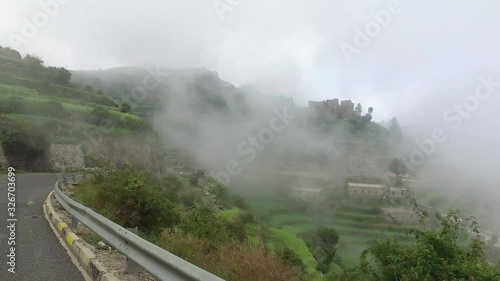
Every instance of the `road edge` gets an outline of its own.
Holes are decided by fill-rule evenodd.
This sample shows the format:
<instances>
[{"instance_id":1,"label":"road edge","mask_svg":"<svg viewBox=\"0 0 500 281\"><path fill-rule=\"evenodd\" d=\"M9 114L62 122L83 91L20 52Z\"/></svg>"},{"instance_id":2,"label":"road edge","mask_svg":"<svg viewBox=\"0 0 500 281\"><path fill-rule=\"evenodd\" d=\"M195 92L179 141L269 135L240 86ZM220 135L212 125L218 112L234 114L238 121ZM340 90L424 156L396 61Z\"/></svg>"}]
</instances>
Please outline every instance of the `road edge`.
<instances>
[{"instance_id":1,"label":"road edge","mask_svg":"<svg viewBox=\"0 0 500 281\"><path fill-rule=\"evenodd\" d=\"M92 281L119 281L113 273L108 271L104 265L98 261L95 254L92 250L85 246L80 237L75 234L66 223L64 223L52 206L50 200L53 195L54 191L53 191L48 194L43 207L46 218L61 240L64 240L65 245L69 248L70 252L69 255L73 254L75 258L73 262L77 262L76 266L82 269Z\"/></svg>"}]
</instances>

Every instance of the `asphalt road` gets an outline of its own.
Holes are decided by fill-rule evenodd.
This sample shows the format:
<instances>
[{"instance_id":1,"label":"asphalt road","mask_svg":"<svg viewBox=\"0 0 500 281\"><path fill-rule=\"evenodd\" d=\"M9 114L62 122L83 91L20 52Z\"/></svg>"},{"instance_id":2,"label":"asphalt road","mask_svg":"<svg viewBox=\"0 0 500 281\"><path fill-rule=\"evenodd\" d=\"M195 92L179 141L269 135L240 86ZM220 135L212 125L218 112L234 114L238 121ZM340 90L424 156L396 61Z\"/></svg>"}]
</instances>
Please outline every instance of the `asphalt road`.
<instances>
[{"instance_id":1,"label":"asphalt road","mask_svg":"<svg viewBox=\"0 0 500 281\"><path fill-rule=\"evenodd\" d=\"M49 192L53 190L58 176L52 174L16 174L16 181L16 237L16 257L15 274L8 272L8 256L9 252L8 237L10 233L7 228L9 224L8 220L7 175L0 175L0 281L15 281L84 281L82 274L72 262L68 254L55 235L44 215L42 206Z\"/></svg>"}]
</instances>

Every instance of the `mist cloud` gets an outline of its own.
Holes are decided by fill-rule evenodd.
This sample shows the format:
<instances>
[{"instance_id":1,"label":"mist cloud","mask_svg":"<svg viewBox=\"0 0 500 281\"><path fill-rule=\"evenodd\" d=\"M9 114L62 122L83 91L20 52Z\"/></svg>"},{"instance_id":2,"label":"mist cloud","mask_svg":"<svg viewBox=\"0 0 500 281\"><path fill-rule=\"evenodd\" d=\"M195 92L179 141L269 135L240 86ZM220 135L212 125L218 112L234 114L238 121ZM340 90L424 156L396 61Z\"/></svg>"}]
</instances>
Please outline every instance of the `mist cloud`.
<instances>
[{"instance_id":1,"label":"mist cloud","mask_svg":"<svg viewBox=\"0 0 500 281\"><path fill-rule=\"evenodd\" d=\"M349 99L375 108L374 120L378 121L397 116L405 134L416 140L427 138L436 127L448 129L449 137L429 159L432 169L426 168L427 172L476 179L496 196L500 196L495 187L500 180L497 170L500 165L500 122L496 115L499 96L498 90L465 120L458 130L450 130L443 116L448 109L461 102L474 91L479 77L490 75L500 82L500 19L498 15L500 3L492 0L478 2L458 1L399 1L403 10L392 18L389 24L358 54L353 55L351 61L347 61L340 47L343 42L353 43L357 28L363 29L373 18L373 13L385 9L391 1L329 1L325 0L305 1L240 1L221 19L211 0L133 2L113 0L104 2L95 0L81 1L74 0L67 3L33 39L17 48L24 53L35 53L44 58L47 64L63 66L72 69L91 69L135 65L160 65L170 68L204 67L218 72L221 78L236 85L255 84L265 93L291 96L298 106L304 106L308 100L321 100L329 98ZM214 151L229 151L219 137L229 131L234 132L230 142L232 149L248 136L247 131L258 128L269 119L261 118L233 127L218 126L220 117L212 116L195 128L200 131L211 149L200 148L199 153L195 153L203 164L209 163ZM21 33L25 19L31 18L40 8L39 1L0 1L0 45L12 46L8 35ZM190 118L186 111L175 118ZM199 146L196 139L190 145ZM179 105L186 102L178 98ZM263 104L256 101L256 108ZM176 89L183 93L187 89Z\"/></svg>"}]
</instances>

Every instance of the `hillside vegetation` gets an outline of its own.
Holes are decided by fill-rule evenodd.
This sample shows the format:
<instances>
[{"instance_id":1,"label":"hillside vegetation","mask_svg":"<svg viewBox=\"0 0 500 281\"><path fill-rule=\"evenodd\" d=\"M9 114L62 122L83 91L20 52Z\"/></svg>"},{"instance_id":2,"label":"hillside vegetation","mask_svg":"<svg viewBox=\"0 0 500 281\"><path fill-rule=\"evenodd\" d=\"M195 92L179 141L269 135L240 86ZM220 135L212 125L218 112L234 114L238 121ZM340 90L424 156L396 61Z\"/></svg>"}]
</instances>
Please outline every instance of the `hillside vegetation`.
<instances>
[{"instance_id":1,"label":"hillside vegetation","mask_svg":"<svg viewBox=\"0 0 500 281\"><path fill-rule=\"evenodd\" d=\"M500 264L493 264L487 260L486 249L479 235L479 226L472 217L468 218L455 211L432 218L427 212L416 209L421 219L419 224L395 231L399 237L392 235L376 235L378 231L363 228L363 223L353 226L351 231L346 227L341 227L343 221L348 222L347 218L338 220L337 216L333 216L331 222L324 221L302 230L299 236L292 234L283 224L288 218L268 224L258 218L243 199L231 194L223 185L204 175L202 171L185 176L170 174L161 176L146 172L138 172L130 170L100 171L95 177L79 185L74 195L75 199L125 227L139 227L140 235L182 258L227 280L321 280L325 281L344 280L378 281L399 280L417 281L422 280L500 280ZM343 263L344 251L337 243L350 243L357 239L371 240L348 265ZM307 224L307 217L289 214L290 219ZM370 210L364 208L365 217L358 216L369 221L375 218ZM343 213L354 212L360 208L346 208ZM355 237L358 232L365 233L366 236ZM390 228L390 223L384 226Z\"/></svg>"},{"instance_id":2,"label":"hillside vegetation","mask_svg":"<svg viewBox=\"0 0 500 281\"><path fill-rule=\"evenodd\" d=\"M199 172L183 178L172 174L160 176L147 172L137 172L130 170L100 171L90 180L80 185L75 194L76 199L124 227L138 227L141 235L182 258L228 280L246 280L250 281L261 280L305 280L300 277L305 275L299 252L290 251L285 258L279 255L285 248L276 248L272 251L265 247L266 235L272 235L273 230L266 230L263 225L259 224L240 198L231 195L224 186ZM308 252L307 247L303 250Z\"/></svg>"},{"instance_id":3,"label":"hillside vegetation","mask_svg":"<svg viewBox=\"0 0 500 281\"><path fill-rule=\"evenodd\" d=\"M119 103L86 85L71 83L71 72L62 67L45 66L42 59L34 55L27 55L23 58L18 52L12 49L0 47L0 139L9 163L25 169L40 170L46 170L47 155L50 144L85 144L82 149L98 151L100 146L110 143L108 140L124 137L129 138L140 138L154 135L149 124L130 112L130 107ZM94 154L90 151L83 151L89 164L100 165L93 160L100 155Z\"/></svg>"}]
</instances>

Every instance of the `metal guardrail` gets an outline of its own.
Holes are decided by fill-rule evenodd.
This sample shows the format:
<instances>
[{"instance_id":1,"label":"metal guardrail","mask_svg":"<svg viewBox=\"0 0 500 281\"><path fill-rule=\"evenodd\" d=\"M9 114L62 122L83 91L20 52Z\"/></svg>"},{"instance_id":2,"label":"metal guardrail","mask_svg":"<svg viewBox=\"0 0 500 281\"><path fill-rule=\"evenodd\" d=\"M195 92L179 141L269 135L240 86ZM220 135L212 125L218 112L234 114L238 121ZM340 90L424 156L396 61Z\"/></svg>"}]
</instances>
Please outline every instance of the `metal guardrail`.
<instances>
[{"instance_id":1,"label":"metal guardrail","mask_svg":"<svg viewBox=\"0 0 500 281\"><path fill-rule=\"evenodd\" d=\"M176 281L192 281L196 280L205 281L224 281L224 280L200 268L141 238L125 228L113 222L81 204L74 201L61 191L69 183L76 183L89 176L84 174L80 174L62 178L55 183L55 197L62 206L72 217L72 229L80 222L118 251L148 272L161 280Z\"/></svg>"}]
</instances>

